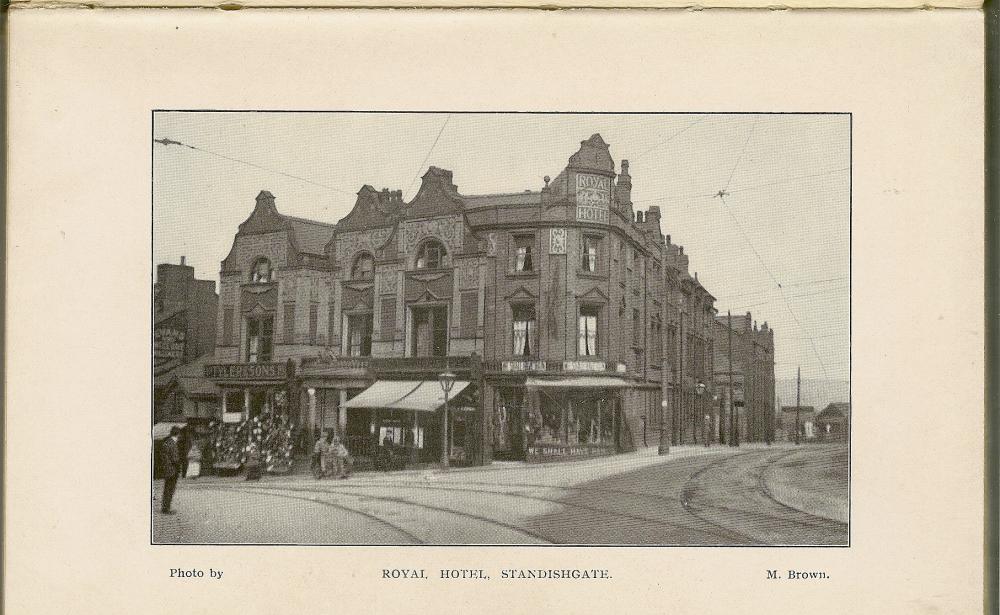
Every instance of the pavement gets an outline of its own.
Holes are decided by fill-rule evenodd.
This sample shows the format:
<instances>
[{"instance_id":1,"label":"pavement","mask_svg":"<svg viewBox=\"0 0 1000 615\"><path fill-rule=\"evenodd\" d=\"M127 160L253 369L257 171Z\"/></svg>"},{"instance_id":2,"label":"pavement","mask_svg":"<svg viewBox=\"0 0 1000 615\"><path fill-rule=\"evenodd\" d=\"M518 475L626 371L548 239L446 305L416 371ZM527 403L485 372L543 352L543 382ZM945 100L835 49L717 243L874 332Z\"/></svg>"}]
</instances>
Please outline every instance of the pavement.
<instances>
[{"instance_id":1,"label":"pavement","mask_svg":"<svg viewBox=\"0 0 1000 615\"><path fill-rule=\"evenodd\" d=\"M616 456L546 464L499 462L483 467L357 474L348 480L316 480L309 476L268 476L250 483L239 477L207 477L180 481L175 499L176 516L153 515L153 536L156 543L353 544L656 544L668 545L847 544L847 524L794 506L812 488L808 482L788 480L802 460L818 474L823 463L834 463L847 456L825 451L826 447L752 444L739 447L672 446L670 456L658 456L655 446ZM828 488L836 479L833 473L824 484L823 493L836 493Z\"/></svg>"}]
</instances>

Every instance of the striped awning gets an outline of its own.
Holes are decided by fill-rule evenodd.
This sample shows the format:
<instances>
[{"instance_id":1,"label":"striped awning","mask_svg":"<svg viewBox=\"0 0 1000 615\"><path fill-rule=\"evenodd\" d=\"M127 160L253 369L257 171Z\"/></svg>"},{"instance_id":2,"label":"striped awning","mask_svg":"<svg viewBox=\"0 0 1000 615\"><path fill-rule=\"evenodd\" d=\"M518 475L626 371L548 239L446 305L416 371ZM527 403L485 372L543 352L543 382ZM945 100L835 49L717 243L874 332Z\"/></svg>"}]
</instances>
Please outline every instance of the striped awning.
<instances>
[{"instance_id":1,"label":"striped awning","mask_svg":"<svg viewBox=\"0 0 1000 615\"><path fill-rule=\"evenodd\" d=\"M344 404L343 408L382 408L434 412L444 404L444 393L438 381L394 381L380 380ZM455 381L449 396L453 399L469 385L469 381Z\"/></svg>"}]
</instances>

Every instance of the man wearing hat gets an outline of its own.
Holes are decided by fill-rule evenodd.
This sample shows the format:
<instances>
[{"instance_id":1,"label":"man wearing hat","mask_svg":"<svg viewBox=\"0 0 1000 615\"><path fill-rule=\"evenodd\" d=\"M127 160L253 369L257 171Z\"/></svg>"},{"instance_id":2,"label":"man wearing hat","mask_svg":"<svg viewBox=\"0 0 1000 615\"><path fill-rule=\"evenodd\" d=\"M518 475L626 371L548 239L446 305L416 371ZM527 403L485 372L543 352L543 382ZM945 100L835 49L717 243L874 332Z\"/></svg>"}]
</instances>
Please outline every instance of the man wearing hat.
<instances>
[{"instance_id":1,"label":"man wearing hat","mask_svg":"<svg viewBox=\"0 0 1000 615\"><path fill-rule=\"evenodd\" d=\"M175 514L175 511L171 510L171 502L181 470L181 460L178 448L178 442L180 431L178 427L172 426L169 437L165 440L161 448L161 459L164 472L164 482L161 511L164 514Z\"/></svg>"}]
</instances>

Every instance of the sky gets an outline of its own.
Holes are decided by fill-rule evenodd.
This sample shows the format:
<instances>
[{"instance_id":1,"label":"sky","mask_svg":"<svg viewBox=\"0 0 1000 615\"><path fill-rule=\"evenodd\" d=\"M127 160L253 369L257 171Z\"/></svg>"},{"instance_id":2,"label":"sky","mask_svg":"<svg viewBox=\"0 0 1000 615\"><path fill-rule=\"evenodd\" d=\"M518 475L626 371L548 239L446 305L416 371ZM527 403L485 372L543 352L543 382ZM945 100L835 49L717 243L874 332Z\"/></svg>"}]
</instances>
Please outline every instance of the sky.
<instances>
[{"instance_id":1,"label":"sky","mask_svg":"<svg viewBox=\"0 0 1000 615\"><path fill-rule=\"evenodd\" d=\"M545 176L556 177L583 140L600 132L617 164L629 159L634 209L661 208L663 232L685 248L692 274L715 296L719 315L751 313L756 322L775 328L776 378L794 378L798 366L805 378L849 379L850 319L850 119L848 115L612 114L383 114L377 113L155 112L152 137L170 139L197 148L153 143L153 263L178 263L182 254L200 279L218 280L220 263L230 249L238 225L249 216L259 190L270 190L281 213L334 223L349 212L362 185L401 190L407 201L414 196L429 165L450 169L461 194L540 190Z\"/></svg>"}]
</instances>

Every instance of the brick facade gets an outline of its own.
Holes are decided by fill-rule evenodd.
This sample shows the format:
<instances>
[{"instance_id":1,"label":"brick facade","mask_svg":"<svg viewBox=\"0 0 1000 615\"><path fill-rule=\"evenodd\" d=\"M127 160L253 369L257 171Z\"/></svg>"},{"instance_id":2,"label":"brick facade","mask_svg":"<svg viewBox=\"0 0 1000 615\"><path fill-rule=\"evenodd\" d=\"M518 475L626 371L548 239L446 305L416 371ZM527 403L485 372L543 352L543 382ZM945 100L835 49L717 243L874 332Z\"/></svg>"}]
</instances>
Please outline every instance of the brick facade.
<instances>
[{"instance_id":1,"label":"brick facade","mask_svg":"<svg viewBox=\"0 0 1000 615\"><path fill-rule=\"evenodd\" d=\"M658 438L661 423L676 442L700 442L712 437L718 420L712 400L717 349L714 298L690 272L684 249L662 234L659 207L637 212L632 205L629 163L621 160L619 172L601 135L593 135L569 158L567 166L537 190L508 194L462 195L449 171L430 166L414 199L404 203L401 192L362 186L353 210L335 225L302 220L279 214L272 194L262 191L221 266L216 362L247 363L262 340L262 319L270 323L268 362L292 362L300 391L290 411L302 423L335 420L341 430L349 427L340 405L380 377L378 365L392 365L433 381L439 368L429 357L446 357L460 377L474 382L464 403L476 405L477 423L465 435L480 462L501 455L522 456L542 442L549 454L600 454L629 449ZM279 383L222 382L235 404L242 389L246 401L254 387L275 388ZM270 275L255 282L255 270L261 262ZM269 404L273 391L258 403Z\"/></svg>"},{"instance_id":2,"label":"brick facade","mask_svg":"<svg viewBox=\"0 0 1000 615\"><path fill-rule=\"evenodd\" d=\"M766 322L759 328L749 312L743 315L731 316L731 334L729 316L717 316L714 327L715 338L715 377L716 387L722 394L720 406L724 414L728 414L729 399L736 410L739 421L739 431L738 436L741 441L773 441L776 429L780 426L775 414L774 397L775 393L774 362L774 332ZM729 394L730 370L729 372L731 342L733 391Z\"/></svg>"}]
</instances>

